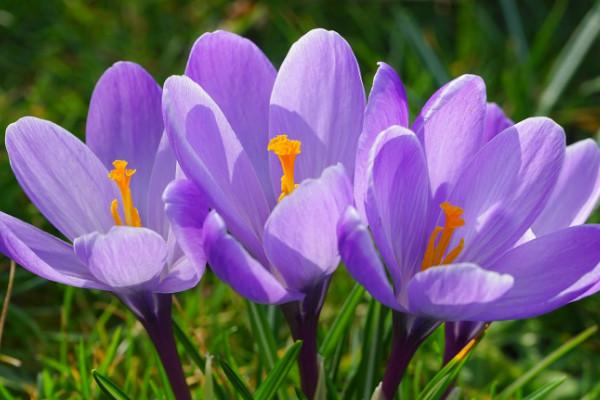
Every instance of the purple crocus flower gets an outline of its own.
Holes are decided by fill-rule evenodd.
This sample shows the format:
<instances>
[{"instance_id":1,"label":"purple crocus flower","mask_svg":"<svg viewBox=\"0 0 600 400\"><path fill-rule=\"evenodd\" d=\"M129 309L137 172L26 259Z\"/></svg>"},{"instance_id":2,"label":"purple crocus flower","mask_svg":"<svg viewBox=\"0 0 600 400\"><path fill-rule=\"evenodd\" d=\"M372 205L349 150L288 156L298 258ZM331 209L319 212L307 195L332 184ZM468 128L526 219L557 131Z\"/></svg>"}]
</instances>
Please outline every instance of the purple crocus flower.
<instances>
[{"instance_id":1,"label":"purple crocus flower","mask_svg":"<svg viewBox=\"0 0 600 400\"><path fill-rule=\"evenodd\" d=\"M585 223L592 211L600 196L600 150L595 142L589 138L570 145L566 147L565 158L556 184L545 207L534 223L517 245L541 236L563 229ZM445 322L445 342L444 363L448 362L483 331L487 325L485 322L471 321ZM486 143L502 131L514 124L495 103L487 103L483 141ZM572 301L574 301L598 291L598 283Z\"/></svg>"},{"instance_id":2,"label":"purple crocus flower","mask_svg":"<svg viewBox=\"0 0 600 400\"><path fill-rule=\"evenodd\" d=\"M44 278L72 286L110 291L126 305L143 324L157 349L178 399L190 399L171 330L171 293L194 287L202 276L204 265L198 261L195 265L189 262L171 236L161 197L165 186L175 178L176 162L164 132L161 108L161 89L144 69L134 63L120 62L108 69L95 87L90 106L86 130L87 146L70 133L51 122L27 116L9 126L6 133L6 146L14 173L24 191L36 206L67 240L62 240L8 215L0 212L0 251L30 271Z\"/></svg>"},{"instance_id":3,"label":"purple crocus flower","mask_svg":"<svg viewBox=\"0 0 600 400\"><path fill-rule=\"evenodd\" d=\"M426 104L409 131L406 101L399 78L389 66L382 64L375 78L366 113L365 126L357 157L355 194L359 210L349 207L338 226L340 252L348 270L376 299L394 310L395 340L381 391L386 398L392 398L408 362L423 339L442 321L487 321L526 318L547 312L563 305L585 293L599 280L600 269L596 268L600 259L600 225L577 226L558 230L529 241L520 240L537 221L552 195L564 162L565 144L564 131L548 118L531 118L505 129L486 143L483 139L487 104L484 84L480 77L468 75L457 78L438 90Z\"/></svg>"},{"instance_id":4,"label":"purple crocus flower","mask_svg":"<svg viewBox=\"0 0 600 400\"><path fill-rule=\"evenodd\" d=\"M183 249L192 260L206 258L216 275L244 297L258 303L281 304L295 339L304 340L299 358L302 387L308 398L313 398L317 377L316 354L316 325L329 279L339 262L335 225L352 200L351 181L346 172L352 174L358 137L362 126L365 98L357 62L347 42L336 33L317 29L306 34L292 46L278 73L265 56L252 42L227 32L204 34L194 45L186 70L187 77L171 77L166 81L163 99L166 129L178 160L189 181L175 181L166 191L165 200L174 231ZM197 207L205 201L213 211Z\"/></svg>"}]
</instances>

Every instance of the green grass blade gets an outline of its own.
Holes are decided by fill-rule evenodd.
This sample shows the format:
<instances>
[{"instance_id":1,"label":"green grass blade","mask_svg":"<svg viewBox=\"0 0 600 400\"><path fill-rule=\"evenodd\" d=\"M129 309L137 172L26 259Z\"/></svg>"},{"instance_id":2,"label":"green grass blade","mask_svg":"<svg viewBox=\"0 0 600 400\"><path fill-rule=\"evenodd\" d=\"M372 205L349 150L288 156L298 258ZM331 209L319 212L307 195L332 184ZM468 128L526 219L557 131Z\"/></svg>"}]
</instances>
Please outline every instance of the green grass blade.
<instances>
[{"instance_id":1,"label":"green grass blade","mask_svg":"<svg viewBox=\"0 0 600 400\"><path fill-rule=\"evenodd\" d=\"M81 377L81 385L80 389L85 399L91 398L89 380L88 376L89 372L86 365L86 360L85 347L82 338L79 342L78 351L77 350L78 356L79 373Z\"/></svg>"},{"instance_id":2,"label":"green grass blade","mask_svg":"<svg viewBox=\"0 0 600 400\"><path fill-rule=\"evenodd\" d=\"M0 383L0 395L2 395L2 399L3 398L7 400L16 400L16 398L12 396L4 386Z\"/></svg>"},{"instance_id":3,"label":"green grass blade","mask_svg":"<svg viewBox=\"0 0 600 400\"><path fill-rule=\"evenodd\" d=\"M248 400L252 400L254 399L251 392L244 382L234 370L226 361L221 358L218 358L218 362L223 371L234 388L238 394L242 396L243 399Z\"/></svg>"},{"instance_id":4,"label":"green grass blade","mask_svg":"<svg viewBox=\"0 0 600 400\"><path fill-rule=\"evenodd\" d=\"M535 114L542 115L547 114L554 106L576 70L581 64L584 58L600 31L600 2L596 2L592 7L575 31L561 52L558 57L557 63L550 74L551 76L549 84L541 96L540 103Z\"/></svg>"},{"instance_id":5,"label":"green grass blade","mask_svg":"<svg viewBox=\"0 0 600 400\"><path fill-rule=\"evenodd\" d=\"M274 337L267 322L267 319L263 308L257 304L246 300L252 332L257 342L259 353L263 363L271 370L274 366L277 358L276 355L276 346Z\"/></svg>"},{"instance_id":6,"label":"green grass blade","mask_svg":"<svg viewBox=\"0 0 600 400\"><path fill-rule=\"evenodd\" d=\"M163 399L165 396L167 400L176 400L171 387L170 382L163 365L157 352L155 354L157 368L158 368L159 375L162 385L164 394L163 395Z\"/></svg>"},{"instance_id":7,"label":"green grass blade","mask_svg":"<svg viewBox=\"0 0 600 400\"><path fill-rule=\"evenodd\" d=\"M92 370L92 374L96 382L103 393L111 400L132 400L124 393L109 379L105 377L95 370Z\"/></svg>"},{"instance_id":8,"label":"green grass blade","mask_svg":"<svg viewBox=\"0 0 600 400\"><path fill-rule=\"evenodd\" d=\"M183 345L185 352L199 369L204 373L206 361L198 352L195 345L191 341L181 328L176 322L175 320L172 320L174 335L179 343Z\"/></svg>"},{"instance_id":9,"label":"green grass blade","mask_svg":"<svg viewBox=\"0 0 600 400\"><path fill-rule=\"evenodd\" d=\"M288 373L296 361L302 345L302 341L296 341L286 352L282 358L277 362L263 383L258 389L255 395L255 400L267 400L272 398L285 379Z\"/></svg>"},{"instance_id":10,"label":"green grass blade","mask_svg":"<svg viewBox=\"0 0 600 400\"><path fill-rule=\"evenodd\" d=\"M519 62L523 62L528 54L528 47L519 13L516 4L514 0L501 0L500 4L506 21L510 37L514 45L516 55Z\"/></svg>"},{"instance_id":11,"label":"green grass blade","mask_svg":"<svg viewBox=\"0 0 600 400\"><path fill-rule=\"evenodd\" d=\"M328 332L319 349L319 353L326 359L330 358L336 349L336 347L347 331L348 325L353 321L356 308L362 300L364 296L365 290L361 285L356 284L345 301L338 315L332 324L331 328Z\"/></svg>"},{"instance_id":12,"label":"green grass blade","mask_svg":"<svg viewBox=\"0 0 600 400\"><path fill-rule=\"evenodd\" d=\"M120 324L115 330L112 336L111 341L108 348L106 353L98 369L100 373L105 374L110 364L113 360L117 350L121 336L122 328Z\"/></svg>"},{"instance_id":13,"label":"green grass blade","mask_svg":"<svg viewBox=\"0 0 600 400\"><path fill-rule=\"evenodd\" d=\"M300 388L296 387L294 387L295 392L298 400L308 400L307 398L301 390Z\"/></svg>"},{"instance_id":14,"label":"green grass blade","mask_svg":"<svg viewBox=\"0 0 600 400\"><path fill-rule=\"evenodd\" d=\"M422 34L419 30L417 25L405 9L400 9L396 14L396 24L399 28L406 35L408 43L415 49L423 60L428 69L434 77L437 84L441 86L448 82L450 80L449 76L435 52L425 41Z\"/></svg>"},{"instance_id":15,"label":"green grass blade","mask_svg":"<svg viewBox=\"0 0 600 400\"><path fill-rule=\"evenodd\" d=\"M522 400L539 400L546 399L548 395L564 382L566 379L566 377L562 377L562 378L554 382L545 385L535 391Z\"/></svg>"},{"instance_id":16,"label":"green grass blade","mask_svg":"<svg viewBox=\"0 0 600 400\"><path fill-rule=\"evenodd\" d=\"M592 335L598 330L598 326L594 325L576 336L555 350L543 359L531 369L519 378L500 393L496 399L497 400L502 400L510 398L515 392L521 388L534 377L541 372L558 359L576 347Z\"/></svg>"},{"instance_id":17,"label":"green grass blade","mask_svg":"<svg viewBox=\"0 0 600 400\"><path fill-rule=\"evenodd\" d=\"M209 355L206 357L205 376L203 391L203 400L215 400L214 392L213 388L212 365L212 356Z\"/></svg>"}]
</instances>

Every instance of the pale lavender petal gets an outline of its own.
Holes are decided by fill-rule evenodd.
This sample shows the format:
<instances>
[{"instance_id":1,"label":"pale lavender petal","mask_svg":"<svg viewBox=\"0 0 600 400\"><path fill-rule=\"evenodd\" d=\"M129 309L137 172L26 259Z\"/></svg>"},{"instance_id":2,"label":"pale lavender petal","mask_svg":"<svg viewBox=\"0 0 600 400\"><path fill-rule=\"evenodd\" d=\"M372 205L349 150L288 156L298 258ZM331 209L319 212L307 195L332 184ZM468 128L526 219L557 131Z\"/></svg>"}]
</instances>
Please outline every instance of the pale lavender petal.
<instances>
[{"instance_id":1,"label":"pale lavender petal","mask_svg":"<svg viewBox=\"0 0 600 400\"><path fill-rule=\"evenodd\" d=\"M181 257L174 263L170 267L165 276L161 279L159 284L154 288L154 292L161 293L174 293L186 290L196 286L204 273L205 267L199 268L196 264L191 262L187 257Z\"/></svg>"},{"instance_id":2,"label":"pale lavender petal","mask_svg":"<svg viewBox=\"0 0 600 400\"><path fill-rule=\"evenodd\" d=\"M306 292L322 282L325 277L333 272L339 263L336 229L338 221L347 207L352 204L353 198L351 183L342 165L327 167L320 178L306 180L289 195L283 198L271 214L265 225L263 241L266 254L274 267L287 283L288 288L295 291Z\"/></svg>"},{"instance_id":3,"label":"pale lavender petal","mask_svg":"<svg viewBox=\"0 0 600 400\"><path fill-rule=\"evenodd\" d=\"M250 252L262 262L266 263L261 241L264 224L269 214L268 203L254 170L246 154L220 109L202 88L188 78L175 76L166 80L164 94L164 109L167 132L177 159L186 176L200 187L207 197L210 207L218 211L223 217L234 236L239 239Z\"/></svg>"},{"instance_id":4,"label":"pale lavender petal","mask_svg":"<svg viewBox=\"0 0 600 400\"><path fill-rule=\"evenodd\" d=\"M469 319L487 307L491 303L502 297L513 286L514 280L510 275L486 270L475 264L465 263L457 263L430 268L415 275L407 287L411 313L429 317L441 320L456 321Z\"/></svg>"},{"instance_id":5,"label":"pale lavender petal","mask_svg":"<svg viewBox=\"0 0 600 400\"><path fill-rule=\"evenodd\" d=\"M171 227L175 235L177 242L189 259L200 269L204 270L206 262L206 256L203 249L203 234L202 227L209 210L207 203L206 197L193 182L186 180L176 180L169 185L164 193L165 207L166 214L171 222Z\"/></svg>"},{"instance_id":6,"label":"pale lavender petal","mask_svg":"<svg viewBox=\"0 0 600 400\"><path fill-rule=\"evenodd\" d=\"M26 117L8 126L6 134L6 147L14 173L21 187L30 199L51 223L70 240L83 234L95 231L106 232L115 224L111 214L111 203L118 195L118 190L113 181L108 178L108 171L84 143L54 123L32 117Z\"/></svg>"},{"instance_id":7,"label":"pale lavender petal","mask_svg":"<svg viewBox=\"0 0 600 400\"><path fill-rule=\"evenodd\" d=\"M271 304L279 304L301 299L305 296L301 293L289 291L264 267L244 249L242 245L226 232L226 227L224 222L216 212L212 211L206 218L203 229L205 235L204 248L211 268L220 279L229 285L238 293L247 299L258 303Z\"/></svg>"},{"instance_id":8,"label":"pale lavender petal","mask_svg":"<svg viewBox=\"0 0 600 400\"><path fill-rule=\"evenodd\" d=\"M376 243L394 284L396 293L403 292L401 282L406 285L408 281L421 267L421 261L430 232L426 222L428 213L429 195L429 188L426 162L419 140L410 130L395 125L383 132L376 140L369 163L369 185L367 194L366 211L368 223Z\"/></svg>"},{"instance_id":9,"label":"pale lavender petal","mask_svg":"<svg viewBox=\"0 0 600 400\"><path fill-rule=\"evenodd\" d=\"M535 222L532 228L536 235L540 236L564 228L585 223L595 206L600 196L600 150L594 140L588 139L568 146L566 152L565 159L556 185L543 211Z\"/></svg>"},{"instance_id":10,"label":"pale lavender petal","mask_svg":"<svg viewBox=\"0 0 600 400\"><path fill-rule=\"evenodd\" d=\"M218 31L213 33L205 33L195 43L190 54L185 73L205 90L221 109L245 150L257 174L270 205L274 207L277 198L274 194L270 179L268 161L269 105L270 96L277 73L275 69L267 58L257 46L249 40L230 32Z\"/></svg>"},{"instance_id":11,"label":"pale lavender petal","mask_svg":"<svg viewBox=\"0 0 600 400\"><path fill-rule=\"evenodd\" d=\"M514 122L508 118L506 116L501 108L495 103L487 103L484 128L483 139L484 144L491 140L498 134L505 129L515 124Z\"/></svg>"},{"instance_id":12,"label":"pale lavender petal","mask_svg":"<svg viewBox=\"0 0 600 400\"><path fill-rule=\"evenodd\" d=\"M138 209L143 226L147 226L148 214L147 192L156 152L164 129L161 106L161 89L150 75L139 65L129 62L117 62L105 72L96 85L90 102L86 130L86 143L109 171L113 169L112 163L116 160L126 160L129 168L137 170L131 181L133 205Z\"/></svg>"},{"instance_id":13,"label":"pale lavender petal","mask_svg":"<svg viewBox=\"0 0 600 400\"><path fill-rule=\"evenodd\" d=\"M6 214L0 212L0 252L33 273L47 279L72 286L95 289L108 290L107 286L97 280L91 275L86 266L79 261L75 255L71 245L51 235Z\"/></svg>"},{"instance_id":14,"label":"pale lavender petal","mask_svg":"<svg viewBox=\"0 0 600 400\"><path fill-rule=\"evenodd\" d=\"M348 43L335 32L315 29L303 36L292 46L279 71L271 97L269 137L285 134L291 139L299 140L302 144L302 153L296 158L295 171L296 181L300 182L305 179L318 177L327 166L341 162L348 172L353 175L358 138L362 129L365 106L365 96L357 61ZM269 157L271 179L275 194L280 192L281 167L277 156L270 152Z\"/></svg>"},{"instance_id":15,"label":"pale lavender petal","mask_svg":"<svg viewBox=\"0 0 600 400\"><path fill-rule=\"evenodd\" d=\"M448 199L452 205L460 207L464 210L463 218L466 225L457 229L449 248L456 247L460 238L464 237L465 247L457 260L472 261L484 266L513 246L526 232L541 212L555 184L563 161L565 141L564 133L561 127L548 118L537 117L525 120L504 131L486 145L478 154L462 175ZM443 216L437 225L443 223Z\"/></svg>"},{"instance_id":16,"label":"pale lavender petal","mask_svg":"<svg viewBox=\"0 0 600 400\"><path fill-rule=\"evenodd\" d=\"M396 125L408 127L408 105L404 88L400 79L396 72L387 64L380 62L378 70L374 78L373 85L366 108L363 129L358 141L354 178L354 190L357 209L363 218L367 218L364 208L364 204L368 182L367 168L371 147L380 133L391 126Z\"/></svg>"},{"instance_id":17,"label":"pale lavender petal","mask_svg":"<svg viewBox=\"0 0 600 400\"><path fill-rule=\"evenodd\" d=\"M481 147L486 106L485 84L480 77L472 75L464 75L450 82L437 91L428 101L413 124L412 129L420 139L426 155L429 171L431 191L434 199L443 201L462 172Z\"/></svg>"},{"instance_id":18,"label":"pale lavender petal","mask_svg":"<svg viewBox=\"0 0 600 400\"><path fill-rule=\"evenodd\" d=\"M157 150L147 191L148 198L147 225L142 225L161 234L166 240L169 230L169 223L166 217L162 197L164 191L168 184L175 179L177 162L165 131Z\"/></svg>"},{"instance_id":19,"label":"pale lavender petal","mask_svg":"<svg viewBox=\"0 0 600 400\"><path fill-rule=\"evenodd\" d=\"M106 235L95 232L76 238L74 242L75 253L80 260L87 265L91 273L100 281L111 287L116 291L142 289L154 291L164 267L167 255L167 245L164 239L157 233L145 228L122 226L114 226Z\"/></svg>"},{"instance_id":20,"label":"pale lavender petal","mask_svg":"<svg viewBox=\"0 0 600 400\"><path fill-rule=\"evenodd\" d=\"M478 316L482 320L501 320L533 317L559 307L578 297L600 279L600 245L600 225L584 225L569 228L537 238L507 252L488 269L501 273L513 275L515 282L514 286L502 298L495 302Z\"/></svg>"},{"instance_id":21,"label":"pale lavender petal","mask_svg":"<svg viewBox=\"0 0 600 400\"><path fill-rule=\"evenodd\" d=\"M403 307L397 301L387 276L385 268L380 259L375 248L370 234L368 229L363 223L360 216L355 208L349 207L340 220L337 230L339 245L339 250L341 258L352 277L366 289L376 300L393 309L400 311L404 311Z\"/></svg>"}]
</instances>

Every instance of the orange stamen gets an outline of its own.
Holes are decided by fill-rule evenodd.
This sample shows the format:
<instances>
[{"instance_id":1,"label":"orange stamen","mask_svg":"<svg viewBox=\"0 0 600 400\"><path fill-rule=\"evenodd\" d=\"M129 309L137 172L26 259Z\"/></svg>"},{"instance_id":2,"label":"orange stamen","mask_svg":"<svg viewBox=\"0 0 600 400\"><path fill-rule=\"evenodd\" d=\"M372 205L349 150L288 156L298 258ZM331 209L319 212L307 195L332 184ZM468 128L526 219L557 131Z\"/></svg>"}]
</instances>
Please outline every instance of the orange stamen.
<instances>
[{"instance_id":1,"label":"orange stamen","mask_svg":"<svg viewBox=\"0 0 600 400\"><path fill-rule=\"evenodd\" d=\"M287 139L287 135L278 135L272 139L269 143L267 150L272 151L278 156L283 170L283 175L281 179L281 190L282 192L278 200L279 202L284 197L292 192L298 186L294 181L294 167L296 155L300 153L300 141Z\"/></svg>"},{"instance_id":2,"label":"orange stamen","mask_svg":"<svg viewBox=\"0 0 600 400\"><path fill-rule=\"evenodd\" d=\"M459 245L448 253L444 259L444 257L456 228L463 226L465 222L461 217L463 210L459 207L450 205L450 202L444 202L439 206L445 211L445 223L444 227L436 227L430 236L421 267L421 272L433 266L450 264L458 257L464 246L464 240L461 238ZM439 234L440 238L435 244Z\"/></svg>"},{"instance_id":3,"label":"orange stamen","mask_svg":"<svg viewBox=\"0 0 600 400\"><path fill-rule=\"evenodd\" d=\"M128 162L121 160L117 160L113 162L114 170L111 170L108 176L117 183L121 193L123 201L123 206L125 217L125 226L141 227L141 222L138 211L133 205L131 195L131 191L129 187L131 176L137 171L132 169L126 169ZM118 202L116 199L111 202L111 213L116 225L123 225L117 209L118 207Z\"/></svg>"}]
</instances>

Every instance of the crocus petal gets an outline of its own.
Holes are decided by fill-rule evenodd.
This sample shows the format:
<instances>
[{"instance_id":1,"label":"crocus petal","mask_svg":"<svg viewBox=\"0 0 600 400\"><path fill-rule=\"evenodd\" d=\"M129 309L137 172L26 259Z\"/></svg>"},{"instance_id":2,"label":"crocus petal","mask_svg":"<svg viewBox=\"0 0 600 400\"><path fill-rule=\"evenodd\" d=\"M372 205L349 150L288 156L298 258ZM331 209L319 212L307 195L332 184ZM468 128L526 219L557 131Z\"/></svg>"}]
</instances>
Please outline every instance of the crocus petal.
<instances>
[{"instance_id":1,"label":"crocus petal","mask_svg":"<svg viewBox=\"0 0 600 400\"><path fill-rule=\"evenodd\" d=\"M375 76L366 109L363 129L358 141L354 178L354 190L357 209L363 218L366 218L364 203L368 183L367 168L370 150L378 134L393 125L408 127L408 105L404 88L400 79L396 72L387 64L380 62L378 71Z\"/></svg>"},{"instance_id":2,"label":"crocus petal","mask_svg":"<svg viewBox=\"0 0 600 400\"><path fill-rule=\"evenodd\" d=\"M484 144L491 140L498 134L505 129L515 124L513 121L506 117L502 109L495 103L487 103L485 119L485 123L483 137L483 142Z\"/></svg>"},{"instance_id":3,"label":"crocus petal","mask_svg":"<svg viewBox=\"0 0 600 400\"><path fill-rule=\"evenodd\" d=\"M230 32L219 31L212 33L205 33L194 44L188 61L185 74L200 85L216 103L223 112L246 152L256 172L271 206L276 205L276 198L270 180L267 148L268 144L269 102L276 75L276 70L261 50L249 40Z\"/></svg>"},{"instance_id":4,"label":"crocus petal","mask_svg":"<svg viewBox=\"0 0 600 400\"><path fill-rule=\"evenodd\" d=\"M220 279L229 285L238 293L247 299L258 303L271 304L279 304L302 299L304 295L300 293L288 291L280 282L243 248L239 242L227 233L224 221L215 211L211 211L205 220L203 230L205 235L204 248L211 268Z\"/></svg>"},{"instance_id":5,"label":"crocus petal","mask_svg":"<svg viewBox=\"0 0 600 400\"><path fill-rule=\"evenodd\" d=\"M422 142L428 162L431 189L434 200L444 199L461 173L476 153L481 148L486 104L485 84L480 77L472 75L464 75L450 82L441 88L430 98L413 124L412 129Z\"/></svg>"},{"instance_id":6,"label":"crocus petal","mask_svg":"<svg viewBox=\"0 0 600 400\"><path fill-rule=\"evenodd\" d=\"M585 223L595 206L600 195L600 150L594 140L588 139L568 146L566 152L564 163L556 185L543 211L534 224L532 228L536 235L540 236L564 228Z\"/></svg>"},{"instance_id":7,"label":"crocus petal","mask_svg":"<svg viewBox=\"0 0 600 400\"><path fill-rule=\"evenodd\" d=\"M186 290L196 286L204 273L205 267L199 268L186 257L181 257L172 265L170 267L164 278L162 278L159 284L154 288L154 292L161 293L174 293Z\"/></svg>"},{"instance_id":8,"label":"crocus petal","mask_svg":"<svg viewBox=\"0 0 600 400\"><path fill-rule=\"evenodd\" d=\"M159 233L166 239L168 234L169 224L164 209L162 194L169 183L175 179L176 173L176 166L177 164L174 153L170 145L167 135L165 131L157 150L147 190L148 196L147 225L142 225Z\"/></svg>"},{"instance_id":9,"label":"crocus petal","mask_svg":"<svg viewBox=\"0 0 600 400\"><path fill-rule=\"evenodd\" d=\"M498 320L528 318L550 311L567 303L583 293L600 278L600 269L598 265L600 261L600 225L587 225L572 227L537 238L507 252L488 269L500 273L513 275L515 282L514 286L500 299L492 304L476 317L482 320Z\"/></svg>"},{"instance_id":10,"label":"crocus petal","mask_svg":"<svg viewBox=\"0 0 600 400\"><path fill-rule=\"evenodd\" d=\"M106 235L95 232L77 238L74 242L75 253L80 260L87 265L91 273L100 281L111 287L116 291L142 288L154 291L165 264L167 253L167 245L162 236L148 229L124 226L115 226Z\"/></svg>"},{"instance_id":11,"label":"crocus petal","mask_svg":"<svg viewBox=\"0 0 600 400\"><path fill-rule=\"evenodd\" d=\"M0 252L4 254L31 272L46 279L65 284L78 287L108 290L107 286L97 280L91 275L86 266L79 261L75 255L71 245L51 235L6 214L0 212Z\"/></svg>"},{"instance_id":12,"label":"crocus petal","mask_svg":"<svg viewBox=\"0 0 600 400\"><path fill-rule=\"evenodd\" d=\"M295 174L298 183L307 178L317 178L326 167L341 162L349 173L353 175L358 137L362 128L365 105L365 96L357 61L348 43L335 32L316 29L306 34L293 45L281 66L275 82L271 99L269 138L284 134L302 143L302 153L297 157L295 165ZM276 155L270 152L269 159L272 185L275 193L280 193L281 166Z\"/></svg>"},{"instance_id":13,"label":"crocus petal","mask_svg":"<svg viewBox=\"0 0 600 400\"><path fill-rule=\"evenodd\" d=\"M174 76L165 81L164 100L164 110L167 133L178 161L186 176L200 187L207 197L210 205L222 215L231 231L255 257L266 263L261 243L263 226L269 214L268 203L254 170L245 152L220 109L202 88L188 78Z\"/></svg>"},{"instance_id":14,"label":"crocus petal","mask_svg":"<svg viewBox=\"0 0 600 400\"><path fill-rule=\"evenodd\" d=\"M500 298L513 286L514 280L512 276L483 269L476 264L464 263L453 264L430 268L415 275L409 283L407 288L411 313L448 321L466 320L477 314L490 303Z\"/></svg>"},{"instance_id":15,"label":"crocus petal","mask_svg":"<svg viewBox=\"0 0 600 400\"><path fill-rule=\"evenodd\" d=\"M283 198L271 214L265 225L263 241L266 254L274 267L292 290L305 292L319 283L337 267L339 260L336 232L337 223L342 214L353 202L352 186L342 165L338 164L327 168L319 179L306 180L291 194Z\"/></svg>"},{"instance_id":16,"label":"crocus petal","mask_svg":"<svg viewBox=\"0 0 600 400\"><path fill-rule=\"evenodd\" d=\"M94 231L107 232L114 223L111 214L111 202L118 197L117 187L108 177L108 171L85 144L65 130L51 122L31 117L26 117L8 126L6 134L6 147L14 173L21 187L35 205L58 230L71 240L81 235Z\"/></svg>"},{"instance_id":17,"label":"crocus petal","mask_svg":"<svg viewBox=\"0 0 600 400\"><path fill-rule=\"evenodd\" d=\"M410 130L396 125L385 131L378 137L372 150L369 166L369 183L366 206L366 211L368 223L378 248L388 269L397 293L401 291L401 282L407 283L411 276L420 269L420 259L424 253L428 232L425 222L428 214L429 191L427 167L424 154L418 139Z\"/></svg>"},{"instance_id":18,"label":"crocus petal","mask_svg":"<svg viewBox=\"0 0 600 400\"><path fill-rule=\"evenodd\" d=\"M459 180L448 200L451 204L463 208L465 225L457 230L449 248L457 247L460 237L464 238L465 247L458 259L476 262L480 265L488 265L492 258L500 255L511 247L523 236L542 210L555 184L563 161L565 136L562 128L548 118L537 117L525 120L507 129L493 139L478 153Z\"/></svg>"},{"instance_id":19,"label":"crocus petal","mask_svg":"<svg viewBox=\"0 0 600 400\"><path fill-rule=\"evenodd\" d=\"M340 220L338 225L337 232L341 258L352 277L366 289L376 300L389 307L400 311L404 311L403 307L399 304L394 295L394 292L387 277L385 268L375 248L370 234L368 229L363 223L360 216L354 207L349 207Z\"/></svg>"},{"instance_id":20,"label":"crocus petal","mask_svg":"<svg viewBox=\"0 0 600 400\"><path fill-rule=\"evenodd\" d=\"M147 192L154 159L164 129L161 106L161 89L150 75L139 65L129 62L118 62L105 72L96 85L90 102L86 130L86 143L109 171L113 169L112 163L116 160L126 160L129 168L137 170L130 183L134 207L138 209L143 226L147 226Z\"/></svg>"},{"instance_id":21,"label":"crocus petal","mask_svg":"<svg viewBox=\"0 0 600 400\"><path fill-rule=\"evenodd\" d=\"M204 269L206 262L206 256L203 249L203 235L202 227L209 210L205 196L193 182L186 180L176 180L169 185L164 193L165 209L178 244L193 263L199 268Z\"/></svg>"}]
</instances>

